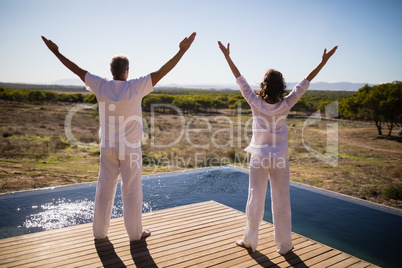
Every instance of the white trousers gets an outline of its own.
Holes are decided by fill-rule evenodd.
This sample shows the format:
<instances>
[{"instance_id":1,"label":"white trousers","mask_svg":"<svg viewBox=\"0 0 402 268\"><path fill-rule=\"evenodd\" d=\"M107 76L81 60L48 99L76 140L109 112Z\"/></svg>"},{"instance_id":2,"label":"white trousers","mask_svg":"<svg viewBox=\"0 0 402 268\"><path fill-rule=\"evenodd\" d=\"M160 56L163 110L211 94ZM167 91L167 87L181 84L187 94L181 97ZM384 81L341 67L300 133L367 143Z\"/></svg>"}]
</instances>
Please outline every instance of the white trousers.
<instances>
[{"instance_id":1,"label":"white trousers","mask_svg":"<svg viewBox=\"0 0 402 268\"><path fill-rule=\"evenodd\" d=\"M135 148L130 148L121 144L117 143L112 146L101 145L99 178L96 192L93 225L93 232L95 239L102 239L106 238L110 224L111 216L118 180L120 173L122 178L121 187L123 206L123 211L125 227L127 231L130 241L139 240L143 232L142 223L142 205L143 199L141 175L142 173L142 152L141 147Z\"/></svg>"},{"instance_id":2,"label":"white trousers","mask_svg":"<svg viewBox=\"0 0 402 268\"><path fill-rule=\"evenodd\" d=\"M279 157L275 158L271 157L264 157L256 155L252 155L250 160L249 183L249 191L246 209L247 222L243 237L243 241L246 246L251 248L254 253L258 244L258 232L259 226L263 218L266 194L268 181L268 176L270 179L272 214L275 240L277 247L277 252L284 254L292 249L291 232L291 212L289 186L290 186L290 177L288 159Z\"/></svg>"}]
</instances>

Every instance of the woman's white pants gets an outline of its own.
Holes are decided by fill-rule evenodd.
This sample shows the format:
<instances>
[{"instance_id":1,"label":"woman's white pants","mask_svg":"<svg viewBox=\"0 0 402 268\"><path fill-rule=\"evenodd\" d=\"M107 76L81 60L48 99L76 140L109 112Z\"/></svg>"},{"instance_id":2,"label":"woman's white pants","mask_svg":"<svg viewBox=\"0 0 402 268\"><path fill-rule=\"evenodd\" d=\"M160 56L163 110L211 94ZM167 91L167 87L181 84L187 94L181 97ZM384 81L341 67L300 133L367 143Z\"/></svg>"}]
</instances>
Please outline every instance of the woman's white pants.
<instances>
[{"instance_id":1,"label":"woman's white pants","mask_svg":"<svg viewBox=\"0 0 402 268\"><path fill-rule=\"evenodd\" d=\"M142 154L141 147L135 148L131 148L125 145L116 143L112 147L101 146L100 165L99 177L96 192L93 225L93 232L95 239L102 239L106 238L110 224L111 216L118 180L120 173L122 178L121 189L123 204L123 211L125 227L127 231L130 241L139 240L143 232L142 223L142 203L143 199L141 175L142 171Z\"/></svg>"},{"instance_id":2,"label":"woman's white pants","mask_svg":"<svg viewBox=\"0 0 402 268\"><path fill-rule=\"evenodd\" d=\"M270 179L272 214L274 229L275 240L277 247L277 252L284 254L292 249L291 232L291 212L289 186L290 186L290 177L288 159L279 157L275 158L271 157L264 157L257 155L252 155L250 160L249 183L249 191L246 209L247 222L243 237L243 241L246 246L251 248L254 253L258 244L258 230L264 214L264 207L268 181L268 176Z\"/></svg>"}]
</instances>

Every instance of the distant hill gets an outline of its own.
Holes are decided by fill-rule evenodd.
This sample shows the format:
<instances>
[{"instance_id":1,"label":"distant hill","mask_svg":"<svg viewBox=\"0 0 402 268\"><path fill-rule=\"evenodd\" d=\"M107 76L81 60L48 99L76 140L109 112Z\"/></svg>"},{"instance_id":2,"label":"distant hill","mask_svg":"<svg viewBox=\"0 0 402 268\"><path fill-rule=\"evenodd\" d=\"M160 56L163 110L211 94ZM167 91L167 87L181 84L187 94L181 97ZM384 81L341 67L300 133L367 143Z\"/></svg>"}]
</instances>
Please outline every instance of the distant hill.
<instances>
[{"instance_id":1,"label":"distant hill","mask_svg":"<svg viewBox=\"0 0 402 268\"><path fill-rule=\"evenodd\" d=\"M56 84L48 85L31 84L17 83L6 83L0 82L0 86L5 88L26 89L44 90L51 91L71 93L87 93L87 92L83 84L80 80L72 79L56 80ZM340 82L334 83L320 82L315 83L311 83L310 88L312 90L321 90L344 91L356 91L367 84L364 83L358 83ZM235 84L221 84L217 85L211 84L200 84L196 85L192 84L167 84L156 87L156 89L178 89L182 88L193 89L197 89L224 90L237 90L238 86ZM298 83L292 82L287 84L287 88L291 89ZM258 89L258 85L251 85L254 90Z\"/></svg>"},{"instance_id":2,"label":"distant hill","mask_svg":"<svg viewBox=\"0 0 402 268\"><path fill-rule=\"evenodd\" d=\"M356 91L366 85L366 83L358 83L340 82L334 83L320 82L315 83L311 83L310 89L315 90L322 90L345 91ZM221 85L205 84L193 85L189 84L185 85L173 84L165 85L159 87L161 88L181 88L202 89L231 90L237 90L238 86L235 84L219 84ZM287 89L292 89L298 82L287 83ZM250 85L255 90L259 89L258 85ZM369 84L372 85L374 84Z\"/></svg>"},{"instance_id":3,"label":"distant hill","mask_svg":"<svg viewBox=\"0 0 402 268\"><path fill-rule=\"evenodd\" d=\"M311 83L310 89L317 90L324 90L347 91L356 91L368 83L359 83L339 82L335 83L319 82ZM234 83L229 83L225 84L161 84L156 88L178 88L201 89L214 89L223 90L228 89L233 90L237 90L238 86ZM62 79L54 82L54 84L61 85L82 85L83 83L78 79ZM287 84L287 88L292 89L298 82L291 82ZM258 89L258 85L251 85L254 90Z\"/></svg>"},{"instance_id":4,"label":"distant hill","mask_svg":"<svg viewBox=\"0 0 402 268\"><path fill-rule=\"evenodd\" d=\"M347 91L356 91L366 85L368 83L357 83L341 82L333 83L321 82L317 82L315 83L311 83L309 88L315 90L326 90ZM287 83L287 87L290 89L294 87L297 83ZM374 84L368 84L371 86Z\"/></svg>"}]
</instances>

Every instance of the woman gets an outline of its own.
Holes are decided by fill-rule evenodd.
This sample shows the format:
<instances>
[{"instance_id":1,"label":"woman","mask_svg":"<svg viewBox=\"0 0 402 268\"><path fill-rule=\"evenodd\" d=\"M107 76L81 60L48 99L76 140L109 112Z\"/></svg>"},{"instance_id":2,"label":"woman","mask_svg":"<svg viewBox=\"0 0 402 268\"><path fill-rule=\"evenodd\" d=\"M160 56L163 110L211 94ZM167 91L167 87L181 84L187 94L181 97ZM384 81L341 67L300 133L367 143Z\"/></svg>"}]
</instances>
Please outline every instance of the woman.
<instances>
[{"instance_id":1,"label":"woman","mask_svg":"<svg viewBox=\"0 0 402 268\"><path fill-rule=\"evenodd\" d=\"M272 212L275 240L277 247L277 253L286 254L292 251L293 247L291 239L291 213L289 187L290 181L288 159L288 141L286 125L286 118L290 110L307 90L312 79L317 75L337 49L337 45L327 53L325 48L320 64L304 79L296 85L289 95L285 96L286 85L281 73L273 69L268 70L256 95L230 58L229 43L226 48L222 43L218 42L220 48L225 57L234 76L243 96L251 107L253 116L253 133L251 142L245 151L250 153L249 192L246 208L247 224L242 239L236 242L237 246L245 247L255 252L258 244L258 229L263 217L268 178L270 177Z\"/></svg>"}]
</instances>

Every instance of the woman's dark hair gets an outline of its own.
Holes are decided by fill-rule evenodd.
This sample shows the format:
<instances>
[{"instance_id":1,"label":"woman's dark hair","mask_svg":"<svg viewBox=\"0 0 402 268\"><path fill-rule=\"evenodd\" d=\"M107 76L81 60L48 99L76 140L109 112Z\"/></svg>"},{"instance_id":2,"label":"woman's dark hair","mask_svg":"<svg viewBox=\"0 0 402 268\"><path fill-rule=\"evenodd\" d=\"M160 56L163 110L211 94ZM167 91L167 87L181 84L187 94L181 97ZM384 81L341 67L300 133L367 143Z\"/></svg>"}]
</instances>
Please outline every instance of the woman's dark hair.
<instances>
[{"instance_id":1,"label":"woman's dark hair","mask_svg":"<svg viewBox=\"0 0 402 268\"><path fill-rule=\"evenodd\" d=\"M284 97L286 93L285 88L286 90L286 84L282 75L280 72L273 69L271 69L266 72L263 82L260 85L260 89L257 93L257 96L258 95L268 103L273 104L277 103L283 100Z\"/></svg>"}]
</instances>

